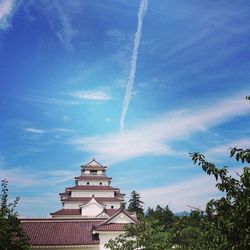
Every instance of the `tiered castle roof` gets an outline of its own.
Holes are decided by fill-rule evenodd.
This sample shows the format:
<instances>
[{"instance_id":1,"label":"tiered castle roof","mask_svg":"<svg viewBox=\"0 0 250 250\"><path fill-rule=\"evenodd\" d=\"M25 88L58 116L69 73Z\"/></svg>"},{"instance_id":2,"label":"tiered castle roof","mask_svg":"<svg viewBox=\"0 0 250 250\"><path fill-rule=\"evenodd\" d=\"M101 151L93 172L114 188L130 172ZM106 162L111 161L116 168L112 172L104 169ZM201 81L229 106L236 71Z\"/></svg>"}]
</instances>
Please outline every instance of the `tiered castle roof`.
<instances>
[{"instance_id":1,"label":"tiered castle roof","mask_svg":"<svg viewBox=\"0 0 250 250\"><path fill-rule=\"evenodd\" d=\"M52 218L61 218L62 215L63 218L82 217L87 217L96 218L101 213L106 211L110 209L120 209L124 200L125 194L121 193L119 188L115 188L111 186L111 178L106 176L106 168L108 167L102 165L94 159L85 165L81 165L81 176L75 177L76 182L75 186L65 188L64 192L59 194L64 208L56 212L52 213L51 212Z\"/></svg>"},{"instance_id":2,"label":"tiered castle roof","mask_svg":"<svg viewBox=\"0 0 250 250\"><path fill-rule=\"evenodd\" d=\"M136 223L137 220L135 215L124 210L122 205L124 201L125 194L121 193L119 188L112 187L111 182L112 178L106 176L106 171L107 167L102 165L94 159L90 162L81 166L81 175L75 178L75 186L65 188L64 192L59 194L62 202L63 208L51 214L52 218L48 219L22 219L22 223L25 230L31 240L31 245L37 248L55 248L59 249L81 247L96 250L105 249L103 242L108 241L107 234L117 236L124 231L124 226L129 223Z\"/></svg>"}]
</instances>

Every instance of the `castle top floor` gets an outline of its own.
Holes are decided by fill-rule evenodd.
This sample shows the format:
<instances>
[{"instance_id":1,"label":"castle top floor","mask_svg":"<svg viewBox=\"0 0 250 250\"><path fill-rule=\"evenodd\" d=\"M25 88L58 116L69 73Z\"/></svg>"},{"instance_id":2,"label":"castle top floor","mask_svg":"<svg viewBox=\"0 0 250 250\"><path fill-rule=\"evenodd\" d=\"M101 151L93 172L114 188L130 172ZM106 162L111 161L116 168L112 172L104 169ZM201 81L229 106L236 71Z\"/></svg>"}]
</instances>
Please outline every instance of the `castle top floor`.
<instances>
[{"instance_id":1,"label":"castle top floor","mask_svg":"<svg viewBox=\"0 0 250 250\"><path fill-rule=\"evenodd\" d=\"M106 174L106 169L107 167L102 165L94 159L92 161L86 164L81 166L81 176L90 176L88 175L95 176L105 176Z\"/></svg>"}]
</instances>

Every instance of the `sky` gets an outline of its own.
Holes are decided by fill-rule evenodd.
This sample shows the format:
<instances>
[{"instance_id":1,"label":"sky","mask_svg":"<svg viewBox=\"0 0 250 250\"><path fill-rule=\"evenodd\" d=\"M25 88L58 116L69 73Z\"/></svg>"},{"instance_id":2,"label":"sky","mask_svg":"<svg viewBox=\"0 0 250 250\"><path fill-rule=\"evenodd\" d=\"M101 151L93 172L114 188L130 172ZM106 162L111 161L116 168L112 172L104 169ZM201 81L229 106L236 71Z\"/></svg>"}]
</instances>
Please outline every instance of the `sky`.
<instances>
[{"instance_id":1,"label":"sky","mask_svg":"<svg viewBox=\"0 0 250 250\"><path fill-rule=\"evenodd\" d=\"M244 98L250 94L250 1L218 0L214 1L184 0L104 0L0 0L0 179L6 178L9 183L9 198L21 197L17 210L22 217L45 217L62 208L58 194L74 184L74 177L80 175L80 166L89 162L94 158L102 164L108 166L107 175L112 177L112 186L120 188L126 195L126 201L133 190L139 192L145 207L167 206L174 212L189 211L191 207L204 208L206 202L221 195L216 189L214 179L192 163L189 152L200 152L206 155L207 159L220 167L229 166L229 173L235 176L242 171L243 164L238 163L229 157L230 147L250 148L250 102Z\"/></svg>"}]
</instances>

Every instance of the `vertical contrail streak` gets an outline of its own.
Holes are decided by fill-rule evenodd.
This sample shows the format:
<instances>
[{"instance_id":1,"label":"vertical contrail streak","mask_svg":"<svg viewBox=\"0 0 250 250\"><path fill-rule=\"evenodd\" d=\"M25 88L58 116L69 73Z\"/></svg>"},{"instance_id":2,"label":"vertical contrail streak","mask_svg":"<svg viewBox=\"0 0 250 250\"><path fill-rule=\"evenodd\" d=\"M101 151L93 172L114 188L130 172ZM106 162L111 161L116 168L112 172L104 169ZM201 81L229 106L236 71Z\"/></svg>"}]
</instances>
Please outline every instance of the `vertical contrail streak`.
<instances>
[{"instance_id":1,"label":"vertical contrail streak","mask_svg":"<svg viewBox=\"0 0 250 250\"><path fill-rule=\"evenodd\" d=\"M134 42L134 46L131 58L130 67L130 71L127 83L125 96L123 101L123 105L120 120L120 129L123 134L124 130L124 124L129 105L132 95L133 88L136 70L138 51L140 44L141 37L142 31L143 18L146 12L148 3L148 0L142 0L138 11L138 21L137 30L135 34Z\"/></svg>"}]
</instances>

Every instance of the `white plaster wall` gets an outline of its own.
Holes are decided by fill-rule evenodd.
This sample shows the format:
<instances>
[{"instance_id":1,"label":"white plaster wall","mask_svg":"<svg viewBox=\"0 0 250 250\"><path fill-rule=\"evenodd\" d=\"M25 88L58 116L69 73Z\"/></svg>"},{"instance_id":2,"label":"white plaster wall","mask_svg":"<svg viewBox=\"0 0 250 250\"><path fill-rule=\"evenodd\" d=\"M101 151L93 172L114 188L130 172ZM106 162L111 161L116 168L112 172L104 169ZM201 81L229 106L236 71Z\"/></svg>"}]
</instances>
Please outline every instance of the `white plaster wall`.
<instances>
[{"instance_id":1,"label":"white plaster wall","mask_svg":"<svg viewBox=\"0 0 250 250\"><path fill-rule=\"evenodd\" d=\"M135 222L123 213L122 213L120 214L110 221L112 223L127 223L125 224L129 223L133 223Z\"/></svg>"},{"instance_id":2,"label":"white plaster wall","mask_svg":"<svg viewBox=\"0 0 250 250\"><path fill-rule=\"evenodd\" d=\"M82 202L76 203L78 202L72 203L67 203L65 202L63 207L66 209L78 209L81 204L82 206ZM107 209L111 209L111 206L113 206L113 209L119 209L121 205L120 204L120 203L104 202L102 203Z\"/></svg>"},{"instance_id":3,"label":"white plaster wall","mask_svg":"<svg viewBox=\"0 0 250 250\"><path fill-rule=\"evenodd\" d=\"M64 209L79 209L79 207L82 203L83 202L79 203L81 202L77 203L64 203Z\"/></svg>"},{"instance_id":4,"label":"white plaster wall","mask_svg":"<svg viewBox=\"0 0 250 250\"><path fill-rule=\"evenodd\" d=\"M121 207L121 203L119 202L103 202L103 203L106 207L108 209L112 208L110 207L113 206L113 209L119 209Z\"/></svg>"},{"instance_id":5,"label":"white plaster wall","mask_svg":"<svg viewBox=\"0 0 250 250\"><path fill-rule=\"evenodd\" d=\"M94 217L101 213L103 211L103 207L99 206L97 206L97 205L93 203L94 204L88 204L88 206L84 207L83 205L82 210L82 216Z\"/></svg>"},{"instance_id":6,"label":"white plaster wall","mask_svg":"<svg viewBox=\"0 0 250 250\"><path fill-rule=\"evenodd\" d=\"M80 191L72 190L71 196L74 197L92 197L94 195L96 197L114 197L114 192L113 190L107 191L82 191L82 190Z\"/></svg>"},{"instance_id":7,"label":"white plaster wall","mask_svg":"<svg viewBox=\"0 0 250 250\"><path fill-rule=\"evenodd\" d=\"M111 239L113 239L117 237L122 233L120 232L116 232L118 233L113 232L115 233L101 233L99 234L100 244L100 248L98 249L102 250L106 250L109 248L105 248L104 245Z\"/></svg>"},{"instance_id":8,"label":"white plaster wall","mask_svg":"<svg viewBox=\"0 0 250 250\"><path fill-rule=\"evenodd\" d=\"M87 181L85 180L79 180L78 183L78 185L87 185L87 182L89 182L89 185L100 186L100 181L102 184L102 186L108 186L108 181L104 180L104 181L88 180Z\"/></svg>"}]
</instances>

